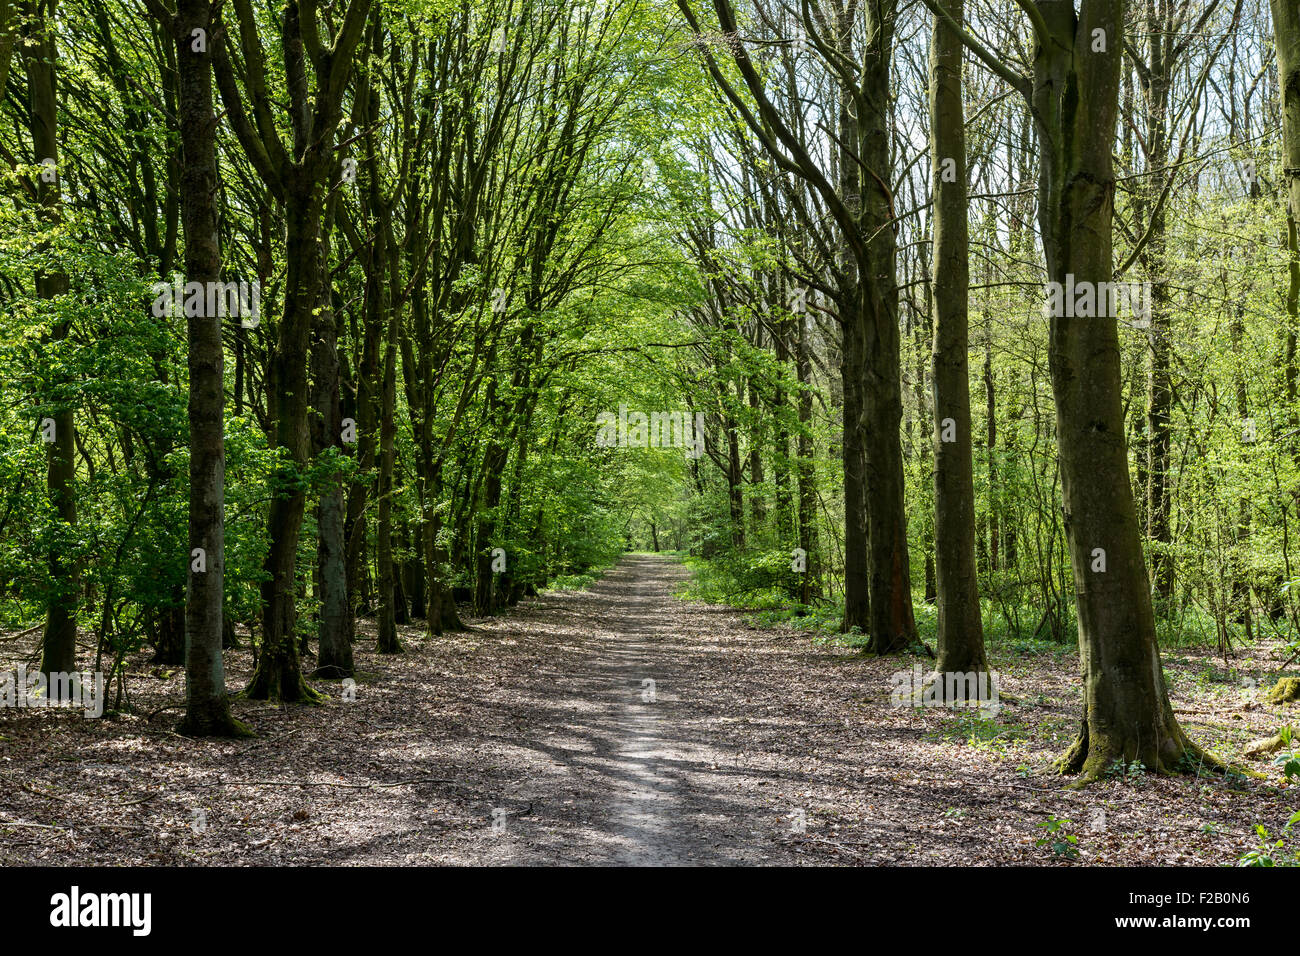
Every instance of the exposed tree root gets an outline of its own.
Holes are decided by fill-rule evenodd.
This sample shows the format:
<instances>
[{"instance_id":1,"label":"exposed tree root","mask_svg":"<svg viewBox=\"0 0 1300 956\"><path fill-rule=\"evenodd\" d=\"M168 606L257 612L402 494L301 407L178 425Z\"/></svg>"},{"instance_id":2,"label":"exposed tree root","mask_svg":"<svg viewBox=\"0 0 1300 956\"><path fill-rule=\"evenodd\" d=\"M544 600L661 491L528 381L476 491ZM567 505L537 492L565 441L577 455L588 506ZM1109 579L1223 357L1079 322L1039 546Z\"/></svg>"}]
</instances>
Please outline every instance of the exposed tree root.
<instances>
[{"instance_id":1,"label":"exposed tree root","mask_svg":"<svg viewBox=\"0 0 1300 956\"><path fill-rule=\"evenodd\" d=\"M274 674L269 670L256 672L251 683L238 695L247 700L260 700L317 705L324 703L326 697L309 686L297 670L282 669L279 674Z\"/></svg>"},{"instance_id":2,"label":"exposed tree root","mask_svg":"<svg viewBox=\"0 0 1300 956\"><path fill-rule=\"evenodd\" d=\"M1247 757L1262 757L1274 753L1286 744L1280 733L1266 738L1262 738L1249 743L1242 753Z\"/></svg>"},{"instance_id":3,"label":"exposed tree root","mask_svg":"<svg viewBox=\"0 0 1300 956\"><path fill-rule=\"evenodd\" d=\"M309 674L312 679L332 680L341 680L355 677L355 672L339 665L331 664L327 664L318 667Z\"/></svg>"},{"instance_id":4,"label":"exposed tree root","mask_svg":"<svg viewBox=\"0 0 1300 956\"><path fill-rule=\"evenodd\" d=\"M1141 763L1145 772L1169 776L1237 773L1245 775L1260 776L1255 772L1230 766L1225 761L1186 738L1180 730L1175 730L1175 735L1167 737L1158 749L1151 745L1095 746L1090 745L1088 728L1085 721L1080 733L1071 747L1053 766L1062 775L1077 776L1068 789L1082 788L1106 776L1119 763L1126 768L1136 761Z\"/></svg>"},{"instance_id":5,"label":"exposed tree root","mask_svg":"<svg viewBox=\"0 0 1300 956\"><path fill-rule=\"evenodd\" d=\"M1265 694L1265 701L1270 704L1279 705L1294 702L1300 699L1300 678L1294 677L1283 677Z\"/></svg>"},{"instance_id":6,"label":"exposed tree root","mask_svg":"<svg viewBox=\"0 0 1300 956\"><path fill-rule=\"evenodd\" d=\"M250 738L257 736L250 726L234 718L228 711L224 713L213 713L197 716L186 716L177 727L176 731L179 735L187 737Z\"/></svg>"},{"instance_id":7,"label":"exposed tree root","mask_svg":"<svg viewBox=\"0 0 1300 956\"><path fill-rule=\"evenodd\" d=\"M995 715L1001 704L1009 702L1009 698L997 692L996 684L985 670L953 672L958 673L973 673L977 675L975 682L947 680L941 671L926 675L925 683L911 694L909 700L912 706L942 706L955 710L974 710Z\"/></svg>"}]
</instances>

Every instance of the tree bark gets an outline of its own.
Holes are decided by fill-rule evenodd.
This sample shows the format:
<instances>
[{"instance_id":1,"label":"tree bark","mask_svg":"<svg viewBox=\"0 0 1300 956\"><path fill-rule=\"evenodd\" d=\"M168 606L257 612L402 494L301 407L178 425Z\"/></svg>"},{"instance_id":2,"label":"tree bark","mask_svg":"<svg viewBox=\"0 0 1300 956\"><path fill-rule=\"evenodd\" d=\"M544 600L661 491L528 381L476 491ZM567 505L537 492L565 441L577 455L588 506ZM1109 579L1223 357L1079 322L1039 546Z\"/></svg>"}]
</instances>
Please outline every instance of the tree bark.
<instances>
[{"instance_id":1,"label":"tree bark","mask_svg":"<svg viewBox=\"0 0 1300 956\"><path fill-rule=\"evenodd\" d=\"M885 0L864 7L868 41L862 59L862 114L858 119L859 144L858 157L868 173L863 180L859 230L865 250L858 267L863 325L862 417L858 424L863 433L869 506L871 650L880 655L905 650L917 640L912 600L901 430L903 412L896 265L897 243L892 196L885 182L891 178L890 147L892 126L890 112L891 67L897 0Z\"/></svg>"},{"instance_id":2,"label":"tree bark","mask_svg":"<svg viewBox=\"0 0 1300 956\"><path fill-rule=\"evenodd\" d=\"M1148 238L1142 261L1151 281L1151 302L1146 437L1147 519L1148 535L1154 547L1152 567L1153 589L1159 602L1165 602L1173 595L1172 529L1170 523L1169 473L1171 442L1171 414L1173 403L1168 282L1166 276L1166 214L1159 200L1167 177L1175 174L1166 170L1169 150L1168 107L1174 64L1171 52L1173 23L1171 9L1163 3L1158 11L1155 0L1146 0L1147 60L1139 74L1145 96L1146 120L1147 193L1141 204L1149 211Z\"/></svg>"},{"instance_id":3,"label":"tree bark","mask_svg":"<svg viewBox=\"0 0 1300 956\"><path fill-rule=\"evenodd\" d=\"M962 89L962 41L952 30L936 19L931 40L930 62L931 161L933 166L934 326L932 356L934 416L935 571L938 613L936 670L941 673L973 671L987 673L974 546L974 493L968 369L968 283L967 170ZM962 21L964 0L941 0L955 21Z\"/></svg>"},{"instance_id":4,"label":"tree bark","mask_svg":"<svg viewBox=\"0 0 1300 956\"><path fill-rule=\"evenodd\" d=\"M1282 121L1282 159L1287 195L1287 248L1289 253L1288 288L1285 302L1288 316L1286 386L1291 407L1287 410L1294 427L1297 416L1294 403L1297 392L1297 336L1300 332L1300 231L1296 228L1300 219L1300 10L1292 0L1271 0L1278 68Z\"/></svg>"},{"instance_id":5,"label":"tree bark","mask_svg":"<svg viewBox=\"0 0 1300 956\"><path fill-rule=\"evenodd\" d=\"M307 355L315 308L321 292L320 234L324 200L323 183L314 183L291 193L286 204L287 235L286 250L287 272L284 314L268 371L267 393L272 422L271 446L285 457L272 475L272 498L268 523L269 546L263 569L268 578L261 584L262 614L261 655L246 694L250 699L278 699L289 702L318 702L321 696L303 680L296 630L296 556L307 496L301 474L307 463L307 420L308 396Z\"/></svg>"},{"instance_id":6,"label":"tree bark","mask_svg":"<svg viewBox=\"0 0 1300 956\"><path fill-rule=\"evenodd\" d=\"M811 364L807 336L809 319L802 315L796 317L797 329L796 352L796 377L799 383L797 410L799 425L796 467L798 490L797 509L799 545L805 556L806 570L802 577L800 601L807 606L821 597L820 570L821 563L818 551L818 532L816 522L817 493L814 456L815 451L812 433L812 397Z\"/></svg>"},{"instance_id":7,"label":"tree bark","mask_svg":"<svg viewBox=\"0 0 1300 956\"><path fill-rule=\"evenodd\" d=\"M320 611L317 664L313 677L341 679L354 676L352 645L354 620L348 594L346 551L344 528L346 504L342 480L332 478L321 492L318 510L317 564L319 576ZM311 424L313 452L318 457L333 448L342 459L343 452L337 317L334 310L331 291L323 285L314 328L311 358L313 377L313 413ZM326 223L321 242L321 260L328 263L330 256L330 226Z\"/></svg>"},{"instance_id":8,"label":"tree bark","mask_svg":"<svg viewBox=\"0 0 1300 956\"><path fill-rule=\"evenodd\" d=\"M245 736L252 732L231 716L225 682L223 652L224 622L224 357L220 314L187 317L189 384L190 469L188 578L184 617L185 631L186 711L178 730L190 736ZM175 15L164 19L176 43L179 117L182 162L180 187L187 281L205 284L219 280L222 267L217 206L216 120L212 89L211 39L214 29L211 0L180 0ZM204 570L196 570L195 549L205 553Z\"/></svg>"},{"instance_id":9,"label":"tree bark","mask_svg":"<svg viewBox=\"0 0 1300 956\"><path fill-rule=\"evenodd\" d=\"M396 364L397 338L400 333L397 307L390 296L385 303L389 318L384 354L381 391L379 471L376 527L378 578L378 628L377 651L389 654L402 653L403 649L397 635L395 608L395 574L392 547L392 507L396 429ZM388 240L387 208L381 210L380 234ZM398 279L395 266L392 279Z\"/></svg>"}]
</instances>

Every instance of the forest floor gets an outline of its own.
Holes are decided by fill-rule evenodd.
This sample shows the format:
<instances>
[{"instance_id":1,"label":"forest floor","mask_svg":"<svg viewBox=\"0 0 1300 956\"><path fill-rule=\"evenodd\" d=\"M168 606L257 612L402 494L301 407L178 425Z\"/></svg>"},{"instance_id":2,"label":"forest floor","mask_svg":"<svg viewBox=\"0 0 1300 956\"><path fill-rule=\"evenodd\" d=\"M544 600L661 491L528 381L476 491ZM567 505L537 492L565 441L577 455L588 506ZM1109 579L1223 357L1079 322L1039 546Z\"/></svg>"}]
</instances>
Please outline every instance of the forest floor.
<instances>
[{"instance_id":1,"label":"forest floor","mask_svg":"<svg viewBox=\"0 0 1300 956\"><path fill-rule=\"evenodd\" d=\"M471 621L469 631L428 639L418 626L403 628L404 655L375 655L372 621L361 621L355 701L342 699L338 684L316 684L331 695L323 706L284 708L240 700L234 710L258 733L255 739L217 742L188 740L172 732L185 689L181 673L137 664L127 678L132 710L93 719L59 710L0 710L0 865L269 864L1229 864L1257 845L1256 822L1276 832L1300 802L1267 760L1251 764L1268 778L1130 775L1072 791L1050 769L1077 727L1079 682L1073 655L991 649L1004 694L1017 698L992 718L932 708L890 707L891 675L921 661L911 657L880 659L789 629L758 628L750 614L673 597L688 572L665 557L633 554L586 591L548 592L497 619ZM1165 653L1174 703L1190 736L1235 760L1246 740L1275 733L1293 708L1261 707L1208 655ZM1053 817L1077 840L1078 859L1057 856L1042 840ZM227 653L230 686L246 684L252 659L244 647ZM1250 666L1267 673L1270 652L1257 646ZM0 643L9 668L27 655Z\"/></svg>"}]
</instances>

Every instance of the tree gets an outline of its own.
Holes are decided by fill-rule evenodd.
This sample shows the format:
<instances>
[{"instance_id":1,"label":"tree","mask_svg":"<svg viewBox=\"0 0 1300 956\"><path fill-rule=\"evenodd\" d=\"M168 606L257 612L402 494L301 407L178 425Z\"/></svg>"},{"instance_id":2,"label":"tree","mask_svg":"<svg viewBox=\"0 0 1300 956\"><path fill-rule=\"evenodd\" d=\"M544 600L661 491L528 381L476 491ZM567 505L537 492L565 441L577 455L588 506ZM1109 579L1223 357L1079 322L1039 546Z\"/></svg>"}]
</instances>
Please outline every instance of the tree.
<instances>
[{"instance_id":1,"label":"tree","mask_svg":"<svg viewBox=\"0 0 1300 956\"><path fill-rule=\"evenodd\" d=\"M935 19L930 48L930 100L933 207L933 290L935 314L932 355L934 422L935 569L938 611L936 670L941 673L976 671L982 675L987 672L974 545L975 499L972 462L972 430L968 373L968 286L967 171L962 84L963 49L960 37L941 19ZM964 0L945 0L942 8L951 20L962 21Z\"/></svg>"},{"instance_id":2,"label":"tree","mask_svg":"<svg viewBox=\"0 0 1300 956\"><path fill-rule=\"evenodd\" d=\"M179 731L196 736L241 736L249 731L231 716L225 685L223 650L223 613L225 570L225 535L224 358L220 309L200 308L187 315L190 443L189 544L185 621L186 712ZM178 82L178 118L182 147L180 194L185 240L186 282L207 290L222 277L217 201L216 119L213 108L211 50L214 28L212 0L180 0L174 13L155 0L149 8L175 41Z\"/></svg>"},{"instance_id":3,"label":"tree","mask_svg":"<svg viewBox=\"0 0 1300 956\"><path fill-rule=\"evenodd\" d=\"M1080 657L1083 674L1083 714L1078 738L1059 764L1064 771L1095 779L1116 760L1140 762L1153 771L1177 771L1200 759L1217 763L1184 736L1169 702L1155 634L1154 616L1129 476L1121 392L1118 332L1113 311L1100 317L1076 316L1070 308L1049 318L1050 365L1062 479L1062 500L1076 590ZM1124 0L1082 0L1078 15L1069 0L1017 0L1034 28L1033 79L1016 73L932 0L924 0L933 13L952 28L987 65L1030 102L1039 149L1038 216L1049 282L1104 291L1113 279L1112 226L1115 181L1112 154L1118 106Z\"/></svg>"},{"instance_id":4,"label":"tree","mask_svg":"<svg viewBox=\"0 0 1300 956\"><path fill-rule=\"evenodd\" d=\"M1289 255L1289 286L1286 298L1286 307L1290 325L1288 337L1288 383L1293 402L1296 390L1295 343L1297 330L1300 326L1300 197L1300 10L1286 0L1270 0L1274 25L1282 120L1282 159L1287 197L1287 248Z\"/></svg>"},{"instance_id":5,"label":"tree","mask_svg":"<svg viewBox=\"0 0 1300 956\"><path fill-rule=\"evenodd\" d=\"M327 276L321 254L328 181L338 173L335 138L354 53L362 38L371 0L350 0L329 47L322 45L318 8L314 3L294 2L284 7L281 38L288 82L292 145L286 150L270 107L263 50L250 0L235 0L243 68L242 92L223 29L215 56L217 82L233 129L251 164L285 208L287 272L284 309L271 359L267 392L272 422L272 446L282 453L273 481L269 526L270 541L262 590L261 657L246 693L250 698L313 702L320 696L303 681L296 630L296 555L307 494L303 473L308 453L307 411L309 398L307 363L309 340Z\"/></svg>"},{"instance_id":6,"label":"tree","mask_svg":"<svg viewBox=\"0 0 1300 956\"><path fill-rule=\"evenodd\" d=\"M878 653L898 652L917 638L912 603L900 431L902 412L895 225L889 156L889 95L896 7L893 0L859 6L854 0L833 5L830 15L805 6L802 27L835 83L837 100L836 171L828 175L812 146L793 129L771 99L766 83L750 55L731 0L714 0L721 35L750 98L747 102L724 73L710 48L713 41L686 0L677 3L695 37L710 75L780 169L806 180L833 216L843 246L835 268L834 294L843 335L845 550L845 631L856 627L871 635L871 649ZM865 44L854 50L858 15Z\"/></svg>"},{"instance_id":7,"label":"tree","mask_svg":"<svg viewBox=\"0 0 1300 956\"><path fill-rule=\"evenodd\" d=\"M55 227L62 219L61 176L59 162L56 78L57 53L53 25L56 13L56 0L30 0L23 5L25 31L22 45L30 95L29 114L34 163L40 170L36 185L36 198L44 224ZM49 416L40 423L40 432L47 445L47 496L57 516L60 534L67 535L77 525L75 426L65 357L59 356L50 364L54 391L49 400ZM49 549L48 560L51 590L47 605L42 647L41 670L46 674L75 671L77 624L80 595L79 570L75 559L65 560L64 552L72 542L65 539ZM36 275L37 295L56 310L47 342L57 347L68 339L71 319L59 313L58 299L68 291L68 277L62 270L42 265Z\"/></svg>"},{"instance_id":8,"label":"tree","mask_svg":"<svg viewBox=\"0 0 1300 956\"><path fill-rule=\"evenodd\" d=\"M36 186L36 198L44 224L55 226L62 220L62 197L60 193L59 144L55 69L57 54L52 25L56 13L55 0L31 0L22 7L25 24L22 47L30 96L32 162L41 169ZM60 532L68 534L77 523L77 471L73 409L66 387L65 359L56 359L51 370L55 391L49 400L49 416L41 422L39 431L47 445L45 489L59 519ZM40 669L47 674L73 671L77 665L77 612L82 590L77 563L63 557L68 541L63 541L48 550L50 593L47 603ZM67 339L71 321L57 313L57 299L68 291L68 276L58 268L41 267L36 271L36 294L56 310L47 342L56 346Z\"/></svg>"}]
</instances>

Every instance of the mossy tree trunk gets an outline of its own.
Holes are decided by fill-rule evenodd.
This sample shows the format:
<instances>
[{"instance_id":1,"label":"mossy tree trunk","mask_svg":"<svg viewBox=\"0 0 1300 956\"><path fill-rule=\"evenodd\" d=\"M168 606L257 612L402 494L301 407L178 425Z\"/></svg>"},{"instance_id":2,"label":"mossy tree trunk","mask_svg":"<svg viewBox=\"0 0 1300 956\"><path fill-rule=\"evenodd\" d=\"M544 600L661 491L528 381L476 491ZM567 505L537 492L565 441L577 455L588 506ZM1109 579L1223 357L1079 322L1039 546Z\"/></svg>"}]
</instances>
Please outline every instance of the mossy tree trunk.
<instances>
[{"instance_id":1,"label":"mossy tree trunk","mask_svg":"<svg viewBox=\"0 0 1300 956\"><path fill-rule=\"evenodd\" d=\"M1095 779L1115 760L1139 761L1154 772L1179 770L1194 747L1181 731L1168 698L1156 636L1151 596L1130 480L1121 393L1121 361L1116 317L1073 317L1067 314L1050 316L1049 348L1062 478L1063 508L1075 585L1084 700L1079 738L1061 762L1061 770ZM1035 0L1040 19L1034 60L1032 103L1041 156L1038 196L1040 223L1049 281L1089 283L1097 290L1113 280L1112 225L1115 182L1112 157L1117 116L1125 1L1085 0L1077 17L1069 0Z\"/></svg>"},{"instance_id":2,"label":"mossy tree trunk","mask_svg":"<svg viewBox=\"0 0 1300 956\"><path fill-rule=\"evenodd\" d=\"M904 651L917 641L912 598L901 430L903 416L899 316L899 292L896 276L897 245L894 200L887 183L892 182L891 151L892 122L891 67L897 10L896 0L863 4L865 43L860 55L861 77L853 98L858 113L856 155L863 169L858 227L858 274L863 316L863 395L861 427L864 431L870 555L870 620L871 650L881 654Z\"/></svg>"},{"instance_id":3,"label":"mossy tree trunk","mask_svg":"<svg viewBox=\"0 0 1300 956\"><path fill-rule=\"evenodd\" d=\"M317 563L321 604L317 664L313 676L331 679L354 677L352 646L354 621L348 593L346 546L344 531L346 505L344 488L341 480L333 479L321 491L318 513ZM319 456L334 448L341 456L343 451L338 342L338 322L329 288L323 285L315 323L311 353L313 380L313 402L311 428L313 454ZM321 260L328 263L330 255L330 231L327 225L321 240ZM330 205L337 203L337 193Z\"/></svg>"},{"instance_id":4,"label":"mossy tree trunk","mask_svg":"<svg viewBox=\"0 0 1300 956\"><path fill-rule=\"evenodd\" d=\"M294 702L316 702L320 697L303 679L296 629L297 579L296 557L307 495L302 472L307 463L307 351L315 307L319 297L322 266L319 260L319 236L324 194L322 185L291 194L286 204L287 232L287 272L285 310L268 372L267 392L273 423L271 446L285 456L271 477L272 495L268 525L269 546L264 565L266 577L262 584L262 646L256 670L245 693L251 699L276 699Z\"/></svg>"},{"instance_id":5,"label":"mossy tree trunk","mask_svg":"<svg viewBox=\"0 0 1300 956\"><path fill-rule=\"evenodd\" d=\"M392 544L393 536L392 505L394 477L396 427L396 364L397 338L400 333L399 312L390 295L385 302L389 320L384 352L381 392L379 470L377 497L376 543L378 572L378 629L377 650L381 653L394 654L403 652L396 628L395 602L397 598ZM390 246L391 239L387 207L382 206L378 234L387 251ZM391 280L395 283L398 278L394 253ZM379 255L380 262L386 257Z\"/></svg>"},{"instance_id":6,"label":"mossy tree trunk","mask_svg":"<svg viewBox=\"0 0 1300 956\"><path fill-rule=\"evenodd\" d=\"M1300 370L1297 359L1297 338L1300 334L1300 230L1296 227L1300 219L1300 8L1291 0L1271 0L1279 78L1282 122L1282 161L1287 199L1288 286L1285 303L1287 311L1286 360L1285 375L1289 422L1292 428L1300 426L1300 415L1296 408ZM1274 588L1272 618L1278 621L1284 614L1285 600L1280 580ZM1290 445L1292 455L1300 460L1300 444L1292 438Z\"/></svg>"},{"instance_id":7,"label":"mossy tree trunk","mask_svg":"<svg viewBox=\"0 0 1300 956\"><path fill-rule=\"evenodd\" d=\"M1172 549L1171 504L1169 474L1171 447L1171 415L1174 401L1169 293L1166 258L1166 212L1161 198L1166 178L1176 174L1166 168L1169 156L1169 97L1176 60L1173 45L1175 39L1171 5L1145 0L1144 21L1148 37L1145 62L1138 62L1138 78L1145 96L1147 189L1141 205L1149 212L1148 237L1141 260L1152 282L1150 328L1147 335L1150 357L1148 376L1146 454L1148 506L1148 534L1154 546L1152 574L1154 592L1161 603L1173 597L1174 571Z\"/></svg>"},{"instance_id":8,"label":"mossy tree trunk","mask_svg":"<svg viewBox=\"0 0 1300 956\"><path fill-rule=\"evenodd\" d=\"M800 602L807 605L821 597L818 530L816 523L818 493L816 479L814 458L811 378L812 372L808 334L809 319L803 315L796 315L794 322L796 329L796 377L800 386L797 399L797 410L799 425L795 471L797 478L797 512L799 544L805 555L806 569L801 578Z\"/></svg>"},{"instance_id":9,"label":"mossy tree trunk","mask_svg":"<svg viewBox=\"0 0 1300 956\"><path fill-rule=\"evenodd\" d=\"M1170 706L1156 639L1152 602L1128 468L1128 454L1121 400L1121 364L1116 317L1075 317L1067 314L1049 316L1049 354L1062 482L1063 510L1075 586L1084 698L1079 737L1059 764L1062 771L1093 780L1115 760L1139 761L1153 771L1176 771L1200 759L1219 765L1185 737ZM1090 284L1097 293L1113 280L1112 228L1115 181L1112 161L1119 97L1125 0L1081 0L1077 14L1072 0L1027 0L1022 6L1034 28L1033 78L1020 75L975 39L935 0L923 0L933 13L958 32L971 51L1029 101L1040 154L1038 213L1049 282Z\"/></svg>"}]
</instances>

